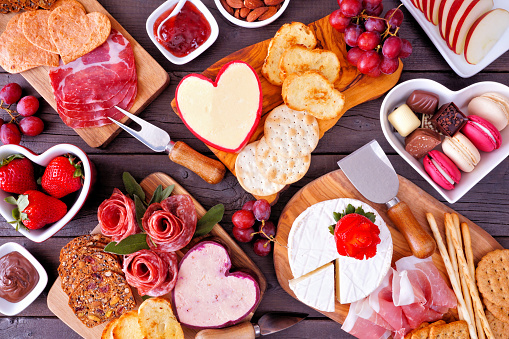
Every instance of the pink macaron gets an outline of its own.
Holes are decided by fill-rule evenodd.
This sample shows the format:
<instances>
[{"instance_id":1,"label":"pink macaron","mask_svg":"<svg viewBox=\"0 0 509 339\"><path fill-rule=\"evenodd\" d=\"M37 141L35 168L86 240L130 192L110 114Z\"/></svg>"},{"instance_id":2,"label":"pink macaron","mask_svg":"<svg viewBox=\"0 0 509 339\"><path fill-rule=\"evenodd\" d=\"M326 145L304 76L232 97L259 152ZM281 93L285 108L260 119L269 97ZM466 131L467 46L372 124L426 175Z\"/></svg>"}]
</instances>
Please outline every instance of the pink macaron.
<instances>
[{"instance_id":1,"label":"pink macaron","mask_svg":"<svg viewBox=\"0 0 509 339\"><path fill-rule=\"evenodd\" d=\"M461 177L461 173L458 168L446 155L441 152L436 150L432 150L424 157L423 162L425 171L427 172L433 181L446 190L450 190L454 189L454 185L460 181Z\"/></svg>"},{"instance_id":2,"label":"pink macaron","mask_svg":"<svg viewBox=\"0 0 509 339\"><path fill-rule=\"evenodd\" d=\"M481 117L474 115L468 115L469 120L463 128L462 132L475 146L478 150L486 152L490 152L500 147L502 142L502 138L500 133L496 127L485 119Z\"/></svg>"}]
</instances>

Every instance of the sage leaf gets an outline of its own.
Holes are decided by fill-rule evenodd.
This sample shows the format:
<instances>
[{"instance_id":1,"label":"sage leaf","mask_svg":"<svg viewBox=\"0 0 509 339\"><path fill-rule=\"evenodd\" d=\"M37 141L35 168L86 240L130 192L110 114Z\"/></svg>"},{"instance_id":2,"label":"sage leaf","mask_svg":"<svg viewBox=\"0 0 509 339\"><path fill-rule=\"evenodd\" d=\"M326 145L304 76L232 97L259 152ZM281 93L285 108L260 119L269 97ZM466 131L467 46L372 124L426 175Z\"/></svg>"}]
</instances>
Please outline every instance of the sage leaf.
<instances>
[{"instance_id":1,"label":"sage leaf","mask_svg":"<svg viewBox=\"0 0 509 339\"><path fill-rule=\"evenodd\" d=\"M143 232L145 231L143 228L142 223L142 219L145 213L146 209L145 205L144 204L140 198L136 195L134 195L135 209L138 225Z\"/></svg>"},{"instance_id":2,"label":"sage leaf","mask_svg":"<svg viewBox=\"0 0 509 339\"><path fill-rule=\"evenodd\" d=\"M145 201L145 194L142 188L132 176L129 172L124 172L123 175L123 180L125 188L129 195L132 196L136 195L143 201Z\"/></svg>"},{"instance_id":3,"label":"sage leaf","mask_svg":"<svg viewBox=\"0 0 509 339\"><path fill-rule=\"evenodd\" d=\"M110 242L104 249L105 252L121 255L126 255L131 254L143 249L150 249L146 240L147 235L144 233L140 233L138 234L130 235L118 243L116 242Z\"/></svg>"},{"instance_id":4,"label":"sage leaf","mask_svg":"<svg viewBox=\"0 0 509 339\"><path fill-rule=\"evenodd\" d=\"M148 295L143 295L145 296L141 296L142 300L144 301L148 299L152 298L152 297Z\"/></svg>"},{"instance_id":5,"label":"sage leaf","mask_svg":"<svg viewBox=\"0 0 509 339\"><path fill-rule=\"evenodd\" d=\"M174 189L175 185L174 184L167 187L163 190L161 196L161 200L159 201L162 201L169 197Z\"/></svg>"},{"instance_id":6,"label":"sage leaf","mask_svg":"<svg viewBox=\"0 0 509 339\"><path fill-rule=\"evenodd\" d=\"M158 185L154 191L151 199L147 206L149 206L153 203L157 203L161 202L162 186L163 185Z\"/></svg>"},{"instance_id":7,"label":"sage leaf","mask_svg":"<svg viewBox=\"0 0 509 339\"><path fill-rule=\"evenodd\" d=\"M209 209L206 214L201 217L197 224L195 233L193 237L202 236L207 234L211 231L215 224L219 223L222 219L224 214L225 209L223 204L218 204Z\"/></svg>"}]
</instances>

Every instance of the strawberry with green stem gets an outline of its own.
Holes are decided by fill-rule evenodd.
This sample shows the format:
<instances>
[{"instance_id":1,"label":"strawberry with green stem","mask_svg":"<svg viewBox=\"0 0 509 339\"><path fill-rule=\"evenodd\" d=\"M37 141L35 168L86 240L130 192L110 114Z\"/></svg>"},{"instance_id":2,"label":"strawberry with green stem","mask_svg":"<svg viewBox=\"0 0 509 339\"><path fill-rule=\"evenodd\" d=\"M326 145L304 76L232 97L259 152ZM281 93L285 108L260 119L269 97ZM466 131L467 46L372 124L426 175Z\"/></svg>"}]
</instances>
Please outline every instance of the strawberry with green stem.
<instances>
[{"instance_id":1,"label":"strawberry with green stem","mask_svg":"<svg viewBox=\"0 0 509 339\"><path fill-rule=\"evenodd\" d=\"M81 161L76 162L74 157L70 155L56 157L51 161L46 168L42 177L41 183L43 188L47 193L56 198L61 198L80 189L83 185L84 176Z\"/></svg>"},{"instance_id":2,"label":"strawberry with green stem","mask_svg":"<svg viewBox=\"0 0 509 339\"><path fill-rule=\"evenodd\" d=\"M4 159L0 163L0 189L6 192L12 193L21 194L28 190L33 190L38 189L34 175L34 167L31 161L20 154L14 154L16 155L11 155Z\"/></svg>"}]
</instances>

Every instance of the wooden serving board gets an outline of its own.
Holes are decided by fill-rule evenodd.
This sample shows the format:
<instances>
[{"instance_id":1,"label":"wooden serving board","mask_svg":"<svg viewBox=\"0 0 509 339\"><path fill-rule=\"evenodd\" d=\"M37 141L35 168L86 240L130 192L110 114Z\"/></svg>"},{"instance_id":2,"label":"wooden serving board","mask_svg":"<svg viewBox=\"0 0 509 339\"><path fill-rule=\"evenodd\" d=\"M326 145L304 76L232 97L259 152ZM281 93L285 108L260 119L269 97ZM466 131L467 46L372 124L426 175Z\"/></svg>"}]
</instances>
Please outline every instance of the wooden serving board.
<instances>
[{"instance_id":1,"label":"wooden serving board","mask_svg":"<svg viewBox=\"0 0 509 339\"><path fill-rule=\"evenodd\" d=\"M137 115L155 99L166 87L169 83L170 79L168 74L136 40L111 16L97 0L78 0L85 8L89 12L101 12L108 16L111 22L111 27L122 33L130 42L134 52L135 58L138 84L137 91L137 96L130 112ZM57 106L49 79L49 71L50 67L45 66L42 66L20 73L57 112ZM122 129L113 123L101 127L74 129L77 134L91 147L104 147L116 137ZM16 13L0 14L0 32L3 32L8 22ZM119 121L126 123L130 120L126 116Z\"/></svg>"},{"instance_id":2,"label":"wooden serving board","mask_svg":"<svg viewBox=\"0 0 509 339\"><path fill-rule=\"evenodd\" d=\"M238 270L240 269L249 271L258 281L260 289L260 302L264 294L267 284L265 278L262 273L254 263L220 225L216 223L209 235L202 237L193 239L187 247L177 253L180 260L189 249L205 238L216 239L223 244L227 246L232 264L232 270ZM74 314L72 310L68 305L68 297L62 289L60 278L57 278L49 292L47 299L47 303L50 310L59 318L76 332L84 338L89 339L95 339L100 338L106 323L92 328L86 327ZM148 201L151 197L153 192L158 185L162 185L165 188L171 185L176 185L172 194L183 194L190 195L187 191L168 175L164 173L158 172L150 175L140 183L147 196ZM203 216L207 211L191 196L195 205L198 217ZM183 327L184 333L186 339L192 339L198 331ZM139 305L141 302L141 298L137 293L136 288L132 289ZM100 233L100 228L98 225L91 233ZM254 311L248 317L250 320L254 313ZM170 294L166 295L170 299Z\"/></svg>"},{"instance_id":3,"label":"wooden serving board","mask_svg":"<svg viewBox=\"0 0 509 339\"><path fill-rule=\"evenodd\" d=\"M403 236L397 231L387 215L387 209L384 205L371 203L358 192L341 170L336 170L321 177L306 185L293 196L284 209L278 223L274 255L274 262L276 273L279 283L285 291L295 298L293 291L289 287L288 281L294 278L289 265L287 248L289 232L296 217L310 206L325 200L340 198L352 198L368 203L380 214L390 229L393 241L393 263L403 257L412 255L410 250ZM424 213L430 212L435 216L443 238L445 240L444 223L444 213L451 213L455 211L441 203L404 177L399 176L400 185L398 194L399 200L407 202L416 218L428 233L432 234ZM493 250L503 248L496 240L480 227L458 213L461 222L466 222L469 226L473 243L473 251L476 263L487 253ZM342 305L336 299L335 306L335 312L324 312L317 310L338 323L343 323L348 313L349 304ZM437 249L432 258L434 263L444 276L447 277L447 273L441 257Z\"/></svg>"},{"instance_id":4,"label":"wooden serving board","mask_svg":"<svg viewBox=\"0 0 509 339\"><path fill-rule=\"evenodd\" d=\"M349 109L362 103L378 98L393 87L399 80L403 67L401 61L397 71L390 75L383 75L377 78L373 78L362 74L355 67L348 63L346 45L343 38L343 34L333 29L329 22L328 16L308 25L316 35L318 42L317 48L333 51L338 57L341 65L340 79L333 85L345 95L345 105L340 115L334 119L326 120L318 120L321 138L327 130L333 127L343 114ZM249 142L259 140L263 135L263 131L266 115L274 108L282 104L281 87L270 84L262 75L261 71L268 49L270 39L268 39L240 50L220 60L201 73L210 79L214 79L223 65L234 60L241 60L251 65L256 71L260 80L263 94L263 105L262 118L255 132ZM235 175L235 161L238 154L225 152L209 147L218 158ZM175 99L171 103L174 112L178 114ZM276 194L266 198L270 201L275 200Z\"/></svg>"}]
</instances>

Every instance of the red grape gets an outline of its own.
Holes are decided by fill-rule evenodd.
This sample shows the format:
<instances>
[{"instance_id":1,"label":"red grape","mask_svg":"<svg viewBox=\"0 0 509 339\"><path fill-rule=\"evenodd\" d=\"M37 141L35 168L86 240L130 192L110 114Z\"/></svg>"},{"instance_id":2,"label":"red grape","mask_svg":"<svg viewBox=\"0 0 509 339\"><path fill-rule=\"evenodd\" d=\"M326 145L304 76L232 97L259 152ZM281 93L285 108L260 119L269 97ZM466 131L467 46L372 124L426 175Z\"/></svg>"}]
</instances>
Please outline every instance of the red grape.
<instances>
[{"instance_id":1,"label":"red grape","mask_svg":"<svg viewBox=\"0 0 509 339\"><path fill-rule=\"evenodd\" d=\"M39 102L37 98L33 96L26 96L22 98L21 98L16 107L18 113L23 116L26 117L31 116L36 113L39 107Z\"/></svg>"},{"instance_id":2,"label":"red grape","mask_svg":"<svg viewBox=\"0 0 509 339\"><path fill-rule=\"evenodd\" d=\"M256 240L253 246L253 249L255 253L259 256L266 256L270 253L272 245L272 244L269 240L263 239L260 239Z\"/></svg>"},{"instance_id":3,"label":"red grape","mask_svg":"<svg viewBox=\"0 0 509 339\"><path fill-rule=\"evenodd\" d=\"M270 221L267 221L263 224L265 225L260 225L260 231L263 231L269 238L268 238L262 233L261 232L261 236L266 239L268 239L272 236L272 237L275 236L276 232L276 229L274 223Z\"/></svg>"},{"instance_id":4,"label":"red grape","mask_svg":"<svg viewBox=\"0 0 509 339\"><path fill-rule=\"evenodd\" d=\"M347 45L351 47L355 47L358 46L358 39L359 37L364 31L359 24L356 24L352 23L345 29L344 38L344 39Z\"/></svg>"},{"instance_id":5,"label":"red grape","mask_svg":"<svg viewBox=\"0 0 509 339\"><path fill-rule=\"evenodd\" d=\"M396 58L399 56L401 49L402 44L400 38L396 36L389 36L384 42L382 49L382 53L385 57L390 58Z\"/></svg>"},{"instance_id":6,"label":"red grape","mask_svg":"<svg viewBox=\"0 0 509 339\"><path fill-rule=\"evenodd\" d=\"M254 228L242 229L237 227L233 227L232 232L234 238L240 242L244 242L245 243L249 242L253 239L255 231Z\"/></svg>"},{"instance_id":7,"label":"red grape","mask_svg":"<svg viewBox=\"0 0 509 339\"><path fill-rule=\"evenodd\" d=\"M21 119L19 123L19 127L22 133L29 136L36 136L40 134L43 130L44 128L44 124L42 120L40 118L32 116L31 116Z\"/></svg>"},{"instance_id":8,"label":"red grape","mask_svg":"<svg viewBox=\"0 0 509 339\"><path fill-rule=\"evenodd\" d=\"M384 56L383 55L382 60L380 66L381 72L385 74L391 74L395 72L398 69L399 65L399 59L397 58L388 58Z\"/></svg>"},{"instance_id":9,"label":"red grape","mask_svg":"<svg viewBox=\"0 0 509 339\"><path fill-rule=\"evenodd\" d=\"M0 128L0 140L1 140L3 144L19 144L21 140L21 134L17 126L13 123L6 123L8 124L3 124Z\"/></svg>"},{"instance_id":10,"label":"red grape","mask_svg":"<svg viewBox=\"0 0 509 339\"><path fill-rule=\"evenodd\" d=\"M359 36L358 41L358 47L364 51L368 51L373 49L377 47L380 42L380 34L376 32L364 32Z\"/></svg>"},{"instance_id":11,"label":"red grape","mask_svg":"<svg viewBox=\"0 0 509 339\"><path fill-rule=\"evenodd\" d=\"M257 200L250 200L252 201L248 201L243 205L242 210L253 211L253 206L256 201Z\"/></svg>"},{"instance_id":12,"label":"red grape","mask_svg":"<svg viewBox=\"0 0 509 339\"><path fill-rule=\"evenodd\" d=\"M401 51L399 55L399 58L406 58L412 54L412 46L410 42L408 40L401 38Z\"/></svg>"},{"instance_id":13,"label":"red grape","mask_svg":"<svg viewBox=\"0 0 509 339\"><path fill-rule=\"evenodd\" d=\"M350 24L352 18L346 17L342 14L340 10L335 10L337 11L332 12L329 18L330 25L338 31L342 33L344 33L346 27Z\"/></svg>"},{"instance_id":14,"label":"red grape","mask_svg":"<svg viewBox=\"0 0 509 339\"><path fill-rule=\"evenodd\" d=\"M386 29L387 28L385 20L379 18L375 18L371 17L366 20L364 24L366 31L374 32L383 33Z\"/></svg>"},{"instance_id":15,"label":"red grape","mask_svg":"<svg viewBox=\"0 0 509 339\"><path fill-rule=\"evenodd\" d=\"M341 6L341 4L342 0L337 0L339 6Z\"/></svg>"},{"instance_id":16,"label":"red grape","mask_svg":"<svg viewBox=\"0 0 509 339\"><path fill-rule=\"evenodd\" d=\"M346 17L352 17L356 16L361 12L362 8L362 4L361 0L342 0L340 6L341 13Z\"/></svg>"},{"instance_id":17,"label":"red grape","mask_svg":"<svg viewBox=\"0 0 509 339\"><path fill-rule=\"evenodd\" d=\"M0 91L0 100L2 100L8 105L10 105L16 102L20 99L22 92L21 86L16 83L9 83L4 86Z\"/></svg>"},{"instance_id":18,"label":"red grape","mask_svg":"<svg viewBox=\"0 0 509 339\"><path fill-rule=\"evenodd\" d=\"M360 56L359 61L358 59L357 67L360 72L364 74L368 74L369 73L378 66L379 66L381 59L380 55L375 51L373 50L369 50L371 51L367 51Z\"/></svg>"},{"instance_id":19,"label":"red grape","mask_svg":"<svg viewBox=\"0 0 509 339\"><path fill-rule=\"evenodd\" d=\"M255 218L252 211L240 210L234 213L232 217L232 222L236 228L247 229L252 227L253 226L255 222Z\"/></svg>"},{"instance_id":20,"label":"red grape","mask_svg":"<svg viewBox=\"0 0 509 339\"><path fill-rule=\"evenodd\" d=\"M383 11L383 5L381 2L380 4L376 6L371 6L373 5L366 4L365 8L366 12L367 15L372 16L379 16Z\"/></svg>"},{"instance_id":21,"label":"red grape","mask_svg":"<svg viewBox=\"0 0 509 339\"><path fill-rule=\"evenodd\" d=\"M357 67L357 63L360 56L365 52L358 47L354 47L349 50L347 54L347 61L352 65L356 67Z\"/></svg>"},{"instance_id":22,"label":"red grape","mask_svg":"<svg viewBox=\"0 0 509 339\"><path fill-rule=\"evenodd\" d=\"M400 27L402 23L404 17L403 13L400 9L396 8L394 8L390 10L385 14L384 18L388 20L388 24L393 27Z\"/></svg>"},{"instance_id":23,"label":"red grape","mask_svg":"<svg viewBox=\"0 0 509 339\"><path fill-rule=\"evenodd\" d=\"M366 74L369 76L374 78L378 77L382 74L381 69L379 64L378 66L376 66L373 70Z\"/></svg>"},{"instance_id":24,"label":"red grape","mask_svg":"<svg viewBox=\"0 0 509 339\"><path fill-rule=\"evenodd\" d=\"M382 3L382 0L363 0L362 3L364 8L366 8L368 5L371 6L375 7Z\"/></svg>"},{"instance_id":25,"label":"red grape","mask_svg":"<svg viewBox=\"0 0 509 339\"><path fill-rule=\"evenodd\" d=\"M6 122L4 120L0 118L0 127Z\"/></svg>"},{"instance_id":26,"label":"red grape","mask_svg":"<svg viewBox=\"0 0 509 339\"><path fill-rule=\"evenodd\" d=\"M271 207L267 200L262 199L256 201L253 206L253 212L256 219L256 220L261 221L265 221L269 219L271 211Z\"/></svg>"}]
</instances>

